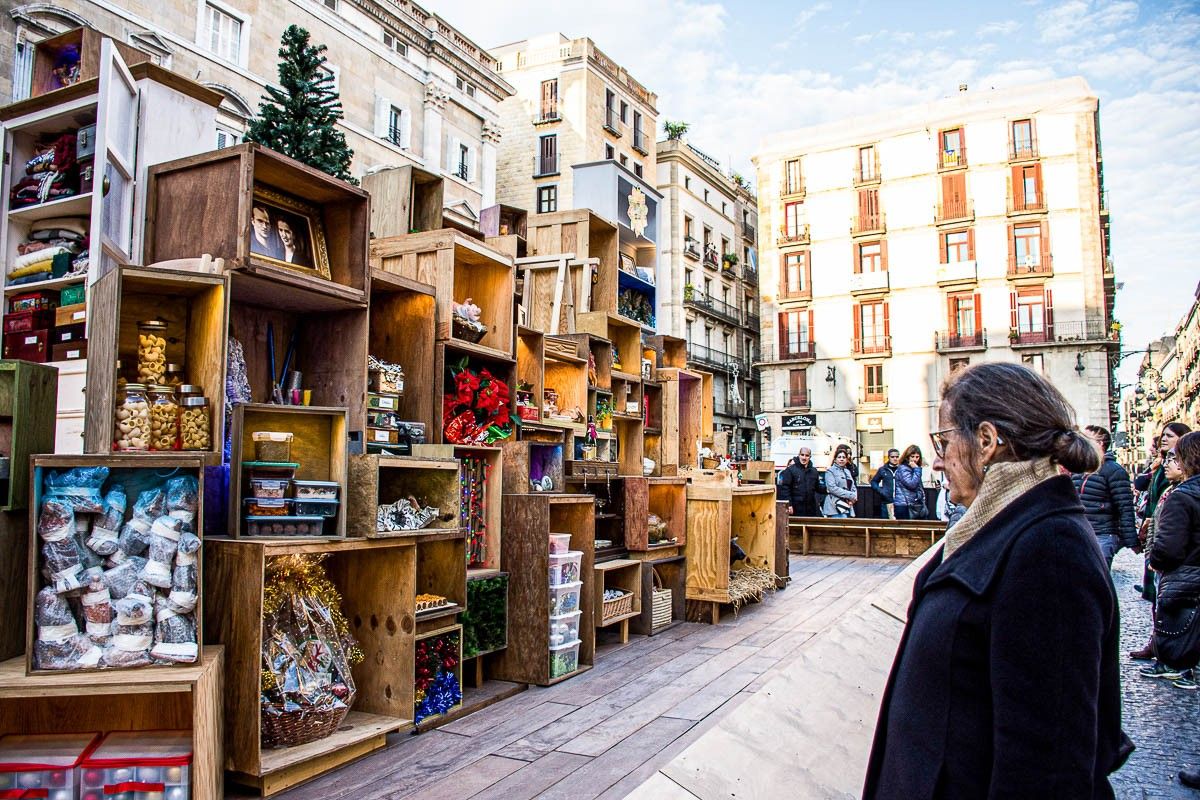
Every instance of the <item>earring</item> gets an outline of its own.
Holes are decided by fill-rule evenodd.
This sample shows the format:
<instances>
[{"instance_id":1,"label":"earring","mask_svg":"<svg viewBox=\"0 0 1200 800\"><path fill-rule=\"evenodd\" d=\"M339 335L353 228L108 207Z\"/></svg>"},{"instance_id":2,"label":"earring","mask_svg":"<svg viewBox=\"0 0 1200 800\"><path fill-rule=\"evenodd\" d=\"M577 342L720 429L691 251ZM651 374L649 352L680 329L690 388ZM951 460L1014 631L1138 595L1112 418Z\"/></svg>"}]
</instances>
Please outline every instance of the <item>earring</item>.
<instances>
[{"instance_id":1,"label":"earring","mask_svg":"<svg viewBox=\"0 0 1200 800\"><path fill-rule=\"evenodd\" d=\"M982 467L982 471L985 476L988 472L991 464L987 464Z\"/></svg>"},{"instance_id":2,"label":"earring","mask_svg":"<svg viewBox=\"0 0 1200 800\"><path fill-rule=\"evenodd\" d=\"M996 441L997 445L1002 445L1005 443L1004 442L1002 438L1003 437L997 436Z\"/></svg>"}]
</instances>

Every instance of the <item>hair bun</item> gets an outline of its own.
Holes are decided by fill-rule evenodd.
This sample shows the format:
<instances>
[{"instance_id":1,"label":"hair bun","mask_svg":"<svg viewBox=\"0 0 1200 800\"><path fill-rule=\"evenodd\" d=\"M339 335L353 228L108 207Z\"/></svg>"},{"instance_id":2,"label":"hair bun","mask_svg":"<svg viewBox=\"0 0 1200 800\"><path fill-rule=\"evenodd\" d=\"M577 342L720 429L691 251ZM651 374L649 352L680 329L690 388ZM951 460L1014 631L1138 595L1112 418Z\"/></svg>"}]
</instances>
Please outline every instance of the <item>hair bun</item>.
<instances>
[{"instance_id":1,"label":"hair bun","mask_svg":"<svg viewBox=\"0 0 1200 800\"><path fill-rule=\"evenodd\" d=\"M1094 441L1077 430L1073 429L1063 429L1055 439L1052 460L1074 473L1094 472L1101 466L1103 457Z\"/></svg>"}]
</instances>

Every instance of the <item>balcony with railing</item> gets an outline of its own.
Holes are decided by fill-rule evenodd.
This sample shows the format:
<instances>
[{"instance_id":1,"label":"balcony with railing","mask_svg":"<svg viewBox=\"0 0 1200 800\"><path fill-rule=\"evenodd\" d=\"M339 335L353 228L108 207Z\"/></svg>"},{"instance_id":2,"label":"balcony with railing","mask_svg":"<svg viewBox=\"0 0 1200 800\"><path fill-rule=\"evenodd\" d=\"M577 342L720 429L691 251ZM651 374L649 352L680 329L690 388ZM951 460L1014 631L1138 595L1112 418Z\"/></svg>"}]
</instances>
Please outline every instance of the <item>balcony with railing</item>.
<instances>
[{"instance_id":1,"label":"balcony with railing","mask_svg":"<svg viewBox=\"0 0 1200 800\"><path fill-rule=\"evenodd\" d=\"M736 326L741 324L740 314L736 307L724 301L694 291L688 292L685 286L684 304L710 316L729 323Z\"/></svg>"},{"instance_id":2,"label":"balcony with railing","mask_svg":"<svg viewBox=\"0 0 1200 800\"><path fill-rule=\"evenodd\" d=\"M533 177L537 178L542 177L559 174L559 162L557 154L549 156L535 155L533 159Z\"/></svg>"},{"instance_id":3,"label":"balcony with railing","mask_svg":"<svg viewBox=\"0 0 1200 800\"><path fill-rule=\"evenodd\" d=\"M634 129L633 134L633 149L643 155L648 155L649 153L646 142L646 134L640 129Z\"/></svg>"},{"instance_id":4,"label":"balcony with railing","mask_svg":"<svg viewBox=\"0 0 1200 800\"><path fill-rule=\"evenodd\" d=\"M1100 215L1105 217L1110 216L1109 193L1107 190L1100 192L1100 200L1099 204L1100 208Z\"/></svg>"},{"instance_id":5,"label":"balcony with railing","mask_svg":"<svg viewBox=\"0 0 1200 800\"><path fill-rule=\"evenodd\" d=\"M758 313L745 312L743 315L742 327L750 330L756 332L760 330L761 319Z\"/></svg>"},{"instance_id":6,"label":"balcony with railing","mask_svg":"<svg viewBox=\"0 0 1200 800\"><path fill-rule=\"evenodd\" d=\"M704 345L688 343L687 348L687 361L700 365L717 369L728 373L738 361L736 357Z\"/></svg>"},{"instance_id":7,"label":"balcony with railing","mask_svg":"<svg viewBox=\"0 0 1200 800\"><path fill-rule=\"evenodd\" d=\"M987 335L986 331L966 333L959 333L955 331L940 331L935 333L935 350L940 353L968 351L979 351L987 349Z\"/></svg>"},{"instance_id":8,"label":"balcony with railing","mask_svg":"<svg viewBox=\"0 0 1200 800\"><path fill-rule=\"evenodd\" d=\"M757 242L757 231L756 226L747 223L743 223L742 228L742 237L752 243L752 244Z\"/></svg>"},{"instance_id":9,"label":"balcony with railing","mask_svg":"<svg viewBox=\"0 0 1200 800\"><path fill-rule=\"evenodd\" d=\"M745 282L756 285L758 282L758 272L757 268L749 264L744 264L743 266L742 277Z\"/></svg>"},{"instance_id":10,"label":"balcony with railing","mask_svg":"<svg viewBox=\"0 0 1200 800\"><path fill-rule=\"evenodd\" d=\"M810 227L808 223L804 223L789 227L785 225L781 225L777 244L781 245L798 244L806 244L810 243Z\"/></svg>"},{"instance_id":11,"label":"balcony with railing","mask_svg":"<svg viewBox=\"0 0 1200 800\"><path fill-rule=\"evenodd\" d=\"M881 177L879 159L877 150L870 161L865 165L860 161L855 164L853 175L853 182L855 187L877 185L881 182Z\"/></svg>"},{"instance_id":12,"label":"balcony with railing","mask_svg":"<svg viewBox=\"0 0 1200 800\"><path fill-rule=\"evenodd\" d=\"M1015 140L1010 137L1009 144L1009 161L1016 162L1034 160L1039 157L1039 152L1036 136L1026 140Z\"/></svg>"},{"instance_id":13,"label":"balcony with railing","mask_svg":"<svg viewBox=\"0 0 1200 800\"><path fill-rule=\"evenodd\" d=\"M1031 256L1025 256L1024 258L1010 257L1007 275L1009 279L1020 281L1024 279L1039 279L1053 276L1052 258L1049 253L1039 258L1035 258Z\"/></svg>"},{"instance_id":14,"label":"balcony with railing","mask_svg":"<svg viewBox=\"0 0 1200 800\"><path fill-rule=\"evenodd\" d=\"M968 222L974 220L975 216L973 201L962 199L958 200L944 201L935 206L935 223L939 225L958 222Z\"/></svg>"},{"instance_id":15,"label":"balcony with railing","mask_svg":"<svg viewBox=\"0 0 1200 800\"><path fill-rule=\"evenodd\" d=\"M886 233L886 224L885 215L882 211L873 214L855 215L851 218L851 222L850 229L851 235L857 236L875 234L881 235Z\"/></svg>"},{"instance_id":16,"label":"balcony with railing","mask_svg":"<svg viewBox=\"0 0 1200 800\"><path fill-rule=\"evenodd\" d=\"M540 125L552 123L561 121L561 116L556 105L541 110L539 116L534 119L534 125Z\"/></svg>"},{"instance_id":17,"label":"balcony with railing","mask_svg":"<svg viewBox=\"0 0 1200 800\"><path fill-rule=\"evenodd\" d=\"M957 150L941 150L938 166L940 171L957 169L962 168L967 166L967 155L965 145L961 145Z\"/></svg>"},{"instance_id":18,"label":"balcony with railing","mask_svg":"<svg viewBox=\"0 0 1200 800\"><path fill-rule=\"evenodd\" d=\"M887 398L887 386L865 386L860 388L859 395L859 400L860 404L869 405L886 405L888 401Z\"/></svg>"},{"instance_id":19,"label":"balcony with railing","mask_svg":"<svg viewBox=\"0 0 1200 800\"><path fill-rule=\"evenodd\" d=\"M469 180L469 171L468 164L464 162L459 162L453 173L455 177L459 178L460 180L467 181Z\"/></svg>"},{"instance_id":20,"label":"balcony with railing","mask_svg":"<svg viewBox=\"0 0 1200 800\"><path fill-rule=\"evenodd\" d=\"M715 245L706 245L703 256L703 263L707 266L714 268L714 269L719 268L720 264L717 250Z\"/></svg>"},{"instance_id":21,"label":"balcony with railing","mask_svg":"<svg viewBox=\"0 0 1200 800\"><path fill-rule=\"evenodd\" d=\"M806 181L802 175L794 180L789 180L785 177L783 185L781 188L781 197L788 201L792 201L803 200L806 195Z\"/></svg>"},{"instance_id":22,"label":"balcony with railing","mask_svg":"<svg viewBox=\"0 0 1200 800\"><path fill-rule=\"evenodd\" d=\"M815 340L789 342L777 347L765 346L760 355L758 363L769 364L796 362L810 362L815 360Z\"/></svg>"},{"instance_id":23,"label":"balcony with railing","mask_svg":"<svg viewBox=\"0 0 1200 800\"><path fill-rule=\"evenodd\" d=\"M605 109L605 116L604 129L616 137L621 137L622 134L618 127L619 115L615 108L609 107Z\"/></svg>"},{"instance_id":24,"label":"balcony with railing","mask_svg":"<svg viewBox=\"0 0 1200 800\"><path fill-rule=\"evenodd\" d=\"M860 337L854 339L853 346L855 356L890 356L891 352L891 339L890 335L878 335L873 337Z\"/></svg>"},{"instance_id":25,"label":"balcony with railing","mask_svg":"<svg viewBox=\"0 0 1200 800\"><path fill-rule=\"evenodd\" d=\"M887 292L890 288L890 276L888 270L878 270L865 272L855 272L850 275L850 294L860 294L874 292Z\"/></svg>"},{"instance_id":26,"label":"balcony with railing","mask_svg":"<svg viewBox=\"0 0 1200 800\"><path fill-rule=\"evenodd\" d=\"M699 261L701 257L699 246L699 242L695 239L691 237L685 237L684 241L683 250L684 255L694 260Z\"/></svg>"},{"instance_id":27,"label":"balcony with railing","mask_svg":"<svg viewBox=\"0 0 1200 800\"><path fill-rule=\"evenodd\" d=\"M977 264L976 260L968 260L939 264L937 270L937 281L939 286L961 283L973 283L978 281Z\"/></svg>"},{"instance_id":28,"label":"balcony with railing","mask_svg":"<svg viewBox=\"0 0 1200 800\"><path fill-rule=\"evenodd\" d=\"M1012 216L1024 214L1046 213L1047 207L1044 192L1039 191L1030 196L1024 195L1017 198L1011 188L1008 196L1007 211L1008 215Z\"/></svg>"},{"instance_id":29,"label":"balcony with railing","mask_svg":"<svg viewBox=\"0 0 1200 800\"><path fill-rule=\"evenodd\" d=\"M1091 317L1080 320L1070 320L1046 323L1037 330L1022 330L1010 327L1009 336L1010 346L1017 348L1024 346L1077 346L1081 344L1106 344L1119 346L1120 340L1119 333L1112 331L1111 327L1105 319L1100 317Z\"/></svg>"},{"instance_id":30,"label":"balcony with railing","mask_svg":"<svg viewBox=\"0 0 1200 800\"><path fill-rule=\"evenodd\" d=\"M806 409L810 408L810 391L806 389L801 390L784 390L782 393L782 404L785 409Z\"/></svg>"}]
</instances>

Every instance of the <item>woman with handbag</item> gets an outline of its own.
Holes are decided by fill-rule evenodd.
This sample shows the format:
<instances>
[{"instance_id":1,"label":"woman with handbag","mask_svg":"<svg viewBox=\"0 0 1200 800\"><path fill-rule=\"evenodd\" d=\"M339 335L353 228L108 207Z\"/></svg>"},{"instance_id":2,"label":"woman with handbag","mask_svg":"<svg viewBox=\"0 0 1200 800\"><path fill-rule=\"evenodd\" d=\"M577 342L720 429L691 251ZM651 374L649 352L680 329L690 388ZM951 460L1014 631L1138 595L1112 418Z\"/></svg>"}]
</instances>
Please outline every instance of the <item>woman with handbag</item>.
<instances>
[{"instance_id":1,"label":"woman with handbag","mask_svg":"<svg viewBox=\"0 0 1200 800\"><path fill-rule=\"evenodd\" d=\"M857 490L855 478L849 468L850 450L847 445L838 445L835 451L833 462L825 472L824 479L826 494L822 510L824 516L832 518L846 518L854 516L854 506L857 500Z\"/></svg>"},{"instance_id":2,"label":"woman with handbag","mask_svg":"<svg viewBox=\"0 0 1200 800\"><path fill-rule=\"evenodd\" d=\"M1109 573L1070 478L1057 470L1093 471L1100 466L1101 453L1076 427L1069 402L1045 377L1019 364L992 362L957 370L943 387L938 428L931 436L937 458L933 467L949 476L951 500L968 508L916 578L906 624L882 701L863 793L864 800L931 800L935 798L1070 798L1074 800L1110 800L1115 795L1107 777L1125 761L1133 746L1121 729L1118 606Z\"/></svg>"},{"instance_id":3,"label":"woman with handbag","mask_svg":"<svg viewBox=\"0 0 1200 800\"><path fill-rule=\"evenodd\" d=\"M900 520L922 520L927 518L925 493L923 483L923 456L919 447L914 444L907 447L901 457L900 465L895 474L895 519Z\"/></svg>"}]
</instances>

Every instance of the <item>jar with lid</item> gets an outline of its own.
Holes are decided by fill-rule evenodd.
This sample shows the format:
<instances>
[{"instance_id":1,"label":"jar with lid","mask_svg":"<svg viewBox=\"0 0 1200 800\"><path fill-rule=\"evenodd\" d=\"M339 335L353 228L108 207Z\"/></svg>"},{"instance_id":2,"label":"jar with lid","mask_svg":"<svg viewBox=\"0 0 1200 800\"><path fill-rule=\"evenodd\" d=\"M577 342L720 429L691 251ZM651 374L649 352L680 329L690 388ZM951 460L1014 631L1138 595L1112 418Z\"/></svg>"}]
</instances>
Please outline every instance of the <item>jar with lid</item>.
<instances>
[{"instance_id":1,"label":"jar with lid","mask_svg":"<svg viewBox=\"0 0 1200 800\"><path fill-rule=\"evenodd\" d=\"M207 398L200 395L187 395L180 398L180 441L182 450L211 450L211 411Z\"/></svg>"},{"instance_id":2,"label":"jar with lid","mask_svg":"<svg viewBox=\"0 0 1200 800\"><path fill-rule=\"evenodd\" d=\"M191 396L204 396L204 390L202 386L193 384L187 384L185 383L178 386L176 389L177 396L181 403L184 398Z\"/></svg>"},{"instance_id":3,"label":"jar with lid","mask_svg":"<svg viewBox=\"0 0 1200 800\"><path fill-rule=\"evenodd\" d=\"M151 450L164 451L177 449L179 437L179 406L175 401L173 388L166 385L154 385L149 387L149 396L150 436L149 445Z\"/></svg>"},{"instance_id":4,"label":"jar with lid","mask_svg":"<svg viewBox=\"0 0 1200 800\"><path fill-rule=\"evenodd\" d=\"M123 389L118 391L115 406L114 451L144 451L149 449L150 439L150 409L146 384L136 383L127 383Z\"/></svg>"},{"instance_id":5,"label":"jar with lid","mask_svg":"<svg viewBox=\"0 0 1200 800\"><path fill-rule=\"evenodd\" d=\"M184 383L184 368L182 364L174 363L167 363L164 384L174 389L178 389L178 387Z\"/></svg>"},{"instance_id":6,"label":"jar with lid","mask_svg":"<svg viewBox=\"0 0 1200 800\"><path fill-rule=\"evenodd\" d=\"M122 372L122 362L118 359L115 364L115 369L117 388L119 390L123 390L127 382L127 381Z\"/></svg>"},{"instance_id":7,"label":"jar with lid","mask_svg":"<svg viewBox=\"0 0 1200 800\"><path fill-rule=\"evenodd\" d=\"M138 333L138 381L148 385L159 385L163 383L166 372L166 341L167 323L160 320L145 320L137 323Z\"/></svg>"}]
</instances>

